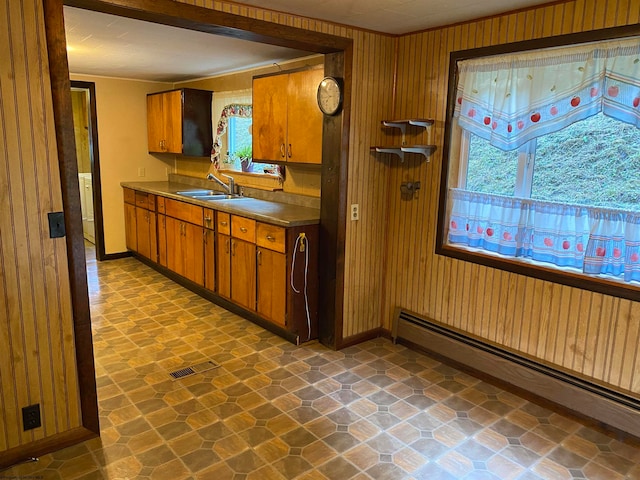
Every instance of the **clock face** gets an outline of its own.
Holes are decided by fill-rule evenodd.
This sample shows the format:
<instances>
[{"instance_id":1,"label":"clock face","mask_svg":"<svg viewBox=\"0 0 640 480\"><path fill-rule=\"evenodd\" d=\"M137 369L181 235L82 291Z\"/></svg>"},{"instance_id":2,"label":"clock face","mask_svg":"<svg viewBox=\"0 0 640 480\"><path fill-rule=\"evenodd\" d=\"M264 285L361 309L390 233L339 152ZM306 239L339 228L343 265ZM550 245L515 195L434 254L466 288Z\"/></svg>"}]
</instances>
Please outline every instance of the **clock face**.
<instances>
[{"instance_id":1,"label":"clock face","mask_svg":"<svg viewBox=\"0 0 640 480\"><path fill-rule=\"evenodd\" d=\"M326 77L319 83L317 94L317 100L320 110L327 115L335 115L339 110L342 103L342 93L340 84L334 77Z\"/></svg>"}]
</instances>

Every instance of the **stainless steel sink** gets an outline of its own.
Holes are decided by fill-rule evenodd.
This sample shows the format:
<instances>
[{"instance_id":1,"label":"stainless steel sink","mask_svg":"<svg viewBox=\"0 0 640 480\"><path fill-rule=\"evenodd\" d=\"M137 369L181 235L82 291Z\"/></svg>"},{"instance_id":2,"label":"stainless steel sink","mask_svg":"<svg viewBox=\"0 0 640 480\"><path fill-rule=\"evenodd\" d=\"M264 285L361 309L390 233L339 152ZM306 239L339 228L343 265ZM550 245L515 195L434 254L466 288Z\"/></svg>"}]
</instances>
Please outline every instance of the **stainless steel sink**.
<instances>
[{"instance_id":1,"label":"stainless steel sink","mask_svg":"<svg viewBox=\"0 0 640 480\"><path fill-rule=\"evenodd\" d=\"M225 200L239 198L243 198L239 195L233 195L218 191L212 190L196 189L192 189L194 190L177 191L176 194L185 196L194 199L209 201Z\"/></svg>"},{"instance_id":2,"label":"stainless steel sink","mask_svg":"<svg viewBox=\"0 0 640 480\"><path fill-rule=\"evenodd\" d=\"M181 195L192 197L193 196L212 195L217 194L222 194L222 192L218 192L211 190L197 189L192 190L178 191L177 190L176 194Z\"/></svg>"},{"instance_id":3,"label":"stainless steel sink","mask_svg":"<svg viewBox=\"0 0 640 480\"><path fill-rule=\"evenodd\" d=\"M223 200L242 198L242 197L238 195L224 194L212 194L208 195L197 195L191 196L191 198L208 201Z\"/></svg>"}]
</instances>

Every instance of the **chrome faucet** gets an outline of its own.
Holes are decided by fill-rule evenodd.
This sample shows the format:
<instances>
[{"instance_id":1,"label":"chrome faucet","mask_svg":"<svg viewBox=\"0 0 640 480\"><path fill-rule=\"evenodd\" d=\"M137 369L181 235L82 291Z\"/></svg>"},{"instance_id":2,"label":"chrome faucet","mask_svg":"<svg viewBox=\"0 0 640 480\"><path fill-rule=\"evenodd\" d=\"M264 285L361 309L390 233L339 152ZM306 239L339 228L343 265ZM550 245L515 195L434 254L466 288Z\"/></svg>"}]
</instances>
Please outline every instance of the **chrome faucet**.
<instances>
[{"instance_id":1,"label":"chrome faucet","mask_svg":"<svg viewBox=\"0 0 640 480\"><path fill-rule=\"evenodd\" d=\"M207 180L214 181L223 187L229 194L233 195L235 192L235 186L233 177L220 173L218 174L222 177L228 180L229 183L227 184L211 173L209 173L206 177Z\"/></svg>"}]
</instances>

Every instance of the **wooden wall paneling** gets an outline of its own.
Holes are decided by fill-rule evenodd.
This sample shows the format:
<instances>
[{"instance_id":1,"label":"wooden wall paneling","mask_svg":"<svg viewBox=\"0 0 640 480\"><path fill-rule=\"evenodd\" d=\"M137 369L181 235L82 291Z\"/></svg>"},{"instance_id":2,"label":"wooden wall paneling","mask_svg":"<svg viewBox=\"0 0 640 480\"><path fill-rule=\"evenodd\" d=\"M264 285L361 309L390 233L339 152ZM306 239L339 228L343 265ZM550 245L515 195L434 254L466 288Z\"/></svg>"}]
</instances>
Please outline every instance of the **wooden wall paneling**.
<instances>
[{"instance_id":1,"label":"wooden wall paneling","mask_svg":"<svg viewBox=\"0 0 640 480\"><path fill-rule=\"evenodd\" d=\"M620 386L626 389L632 390L634 386L639 385L633 380L637 374L636 370L637 366L638 349L640 344L640 309L636 308L630 308L628 318L628 327L627 334L625 338L626 342L625 349L624 362L622 368Z\"/></svg>"},{"instance_id":2,"label":"wooden wall paneling","mask_svg":"<svg viewBox=\"0 0 640 480\"><path fill-rule=\"evenodd\" d=\"M51 330L50 322L59 321L60 304L57 289L36 287L45 284L51 286L57 281L62 295L70 295L68 282L52 275L47 278L46 262L54 257L53 241L48 240L48 223L44 212L53 210L51 186L46 182L38 181L46 175L52 181L60 180L57 172L40 160L36 152L48 151L54 140L51 130L44 127L42 136L37 134L40 119L53 120L45 114L43 103L31 100L32 92L44 90L43 69L38 43L42 38L42 26L38 18L36 7L33 3L25 3L23 12L24 32L29 31L28 25L36 25L37 35L27 35L25 43L26 61L25 79L15 78L19 86L24 81L24 96L19 102L30 107L24 111L24 118L18 121L23 125L32 125L33 130L21 129L23 145L33 144L33 148L23 158L24 167L23 174L34 182L26 188L24 199L27 203L25 211L28 219L39 219L39 225L32 224L30 228L29 251L40 252L40 256L32 254L30 260L33 319L27 323L30 327L25 339L27 350L25 357L29 358L29 400L33 403L40 403L43 414L43 428L32 431L32 439L39 439L56 432L56 406L64 407L67 403L61 398L56 398L56 390L60 391L64 383L61 378L56 376L55 351L52 351L48 334ZM73 382L70 394L77 394L75 383L77 375L72 371ZM57 413L64 413L68 419L70 411L60 408ZM67 273L66 263L58 266L62 272ZM71 315L63 317L69 325ZM59 351L64 352L67 345L61 345ZM58 195L56 199L59 207L61 199ZM77 406L77 402L69 399L72 404ZM64 329L64 323L58 327ZM31 345L38 345L34 350ZM60 425L64 430L66 425Z\"/></svg>"},{"instance_id":3,"label":"wooden wall paneling","mask_svg":"<svg viewBox=\"0 0 640 480\"><path fill-rule=\"evenodd\" d=\"M26 378L26 364L15 360L22 358L21 352L24 348L23 343L23 334L20 316L20 303L19 286L20 266L18 262L20 245L16 244L24 240L26 232L24 216L20 216L22 204L23 188L20 178L21 172L19 159L21 154L18 138L18 120L14 112L18 107L15 90L16 86L12 79L15 74L10 62L2 62L0 66L1 70L0 94L3 126L2 151L5 155L2 176L2 196L10 208L2 210L2 232L14 232L2 237L2 270L5 286L3 303L7 321L0 324L3 331L3 337L7 339L7 349L0 349L3 358L2 367L2 396L6 426L5 449L19 445L22 430L18 428L19 422L19 405L23 405L26 400L26 392L22 389L16 390L13 378ZM9 13L10 17L0 17L3 22L1 30L4 38L0 45L0 55L4 58L12 58L11 44L20 39L20 30L16 39L16 27L9 29L9 18L19 25L9 7L9 0L4 0L2 10ZM15 199L21 200L19 205Z\"/></svg>"},{"instance_id":4,"label":"wooden wall paneling","mask_svg":"<svg viewBox=\"0 0 640 480\"><path fill-rule=\"evenodd\" d=\"M347 220L347 235L348 241L345 256L345 285L351 285L351 295L345 297L345 319L343 333L345 338L376 329L380 324L379 302L382 279L380 273L384 249L384 224L386 217L386 185L385 166L369 153L368 145L373 145L379 136L379 123L388 113L392 91L390 71L393 53L393 40L388 37L358 31L354 37L356 44L354 59L354 83L360 87L353 91L353 126L351 133L351 144L365 147L366 155L351 159L349 167L349 178L359 179L349 184L347 204L359 203L361 212L360 221L354 222ZM371 48L365 49L363 44L369 44Z\"/></svg>"},{"instance_id":5,"label":"wooden wall paneling","mask_svg":"<svg viewBox=\"0 0 640 480\"><path fill-rule=\"evenodd\" d=\"M0 193L5 208L0 218L0 229L3 233L0 243L0 291L3 295L0 310L0 344L0 400L3 405L0 422L0 467L13 460L17 449L41 440L70 430L80 425L78 380L75 365L70 285L65 239L49 239L47 212L63 210L51 100L44 92L50 91L42 4L34 0L19 2L3 0L1 4L0 28L2 32L0 74ZM34 403L41 404L42 427L23 433L21 408Z\"/></svg>"},{"instance_id":6,"label":"wooden wall paneling","mask_svg":"<svg viewBox=\"0 0 640 480\"><path fill-rule=\"evenodd\" d=\"M390 216L388 225L391 232L408 232L409 235L391 234L388 242L383 327L390 328L392 307L402 306L513 349L609 383L637 387L628 364L635 365L637 347L632 347L638 332L626 317L628 302L577 289L526 278L507 272L462 264L458 261L433 255L435 197L426 204L420 200L409 206L401 204L393 189L408 175L415 174L426 180L422 190L429 198L439 185L439 175L433 175L440 167L441 156L437 150L425 170L410 161L402 167L390 168L389 193ZM507 15L407 36L399 39L396 117L402 114L436 117L433 139L438 146L442 144L441 128L445 114L449 50L486 46L501 42L522 40L629 23L639 15L638 1L597 2L577 0L534 8ZM430 64L429 73L425 74L417 59ZM406 253L411 250L415 253L410 263ZM625 361L617 360L622 347ZM621 342L620 335L634 340ZM416 89L426 90L425 94L415 94Z\"/></svg>"}]
</instances>

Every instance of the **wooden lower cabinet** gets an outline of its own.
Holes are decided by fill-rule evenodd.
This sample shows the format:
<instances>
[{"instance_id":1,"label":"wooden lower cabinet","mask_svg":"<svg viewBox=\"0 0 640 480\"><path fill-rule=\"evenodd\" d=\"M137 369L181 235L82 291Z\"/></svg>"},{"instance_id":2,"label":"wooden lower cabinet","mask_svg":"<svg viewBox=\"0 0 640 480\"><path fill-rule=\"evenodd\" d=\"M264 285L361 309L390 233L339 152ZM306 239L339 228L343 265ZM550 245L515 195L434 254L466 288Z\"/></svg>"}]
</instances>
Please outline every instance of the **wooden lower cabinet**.
<instances>
[{"instance_id":1,"label":"wooden lower cabinet","mask_svg":"<svg viewBox=\"0 0 640 480\"><path fill-rule=\"evenodd\" d=\"M167 261L167 268L184 277L200 285L204 285L204 252L203 245L204 231L203 227L166 216L166 225Z\"/></svg>"},{"instance_id":2,"label":"wooden lower cabinet","mask_svg":"<svg viewBox=\"0 0 640 480\"><path fill-rule=\"evenodd\" d=\"M256 248L255 244L241 239L233 238L231 240L231 298L235 303L248 309L255 311L256 303Z\"/></svg>"},{"instance_id":3,"label":"wooden lower cabinet","mask_svg":"<svg viewBox=\"0 0 640 480\"><path fill-rule=\"evenodd\" d=\"M167 215L158 214L157 219L157 233L158 241L157 239L158 249L158 263L163 266L167 268L167 242L166 223Z\"/></svg>"},{"instance_id":4,"label":"wooden lower cabinet","mask_svg":"<svg viewBox=\"0 0 640 480\"><path fill-rule=\"evenodd\" d=\"M217 271L217 293L222 296L228 299L231 299L231 239L230 235L218 233L217 236L217 245L216 249L217 257L216 267Z\"/></svg>"},{"instance_id":5,"label":"wooden lower cabinet","mask_svg":"<svg viewBox=\"0 0 640 480\"><path fill-rule=\"evenodd\" d=\"M125 203L125 240L127 249L136 252L145 257L153 261L157 261L157 233L155 203L156 195L139 192L129 189L125 189L124 193Z\"/></svg>"},{"instance_id":6,"label":"wooden lower cabinet","mask_svg":"<svg viewBox=\"0 0 640 480\"><path fill-rule=\"evenodd\" d=\"M125 236L126 248L131 251L137 251L136 210L135 205L127 203L126 202L124 206L125 212Z\"/></svg>"},{"instance_id":7,"label":"wooden lower cabinet","mask_svg":"<svg viewBox=\"0 0 640 480\"><path fill-rule=\"evenodd\" d=\"M156 213L136 206L136 223L137 251L139 254L154 261L157 261L157 244L156 221Z\"/></svg>"},{"instance_id":8,"label":"wooden lower cabinet","mask_svg":"<svg viewBox=\"0 0 640 480\"><path fill-rule=\"evenodd\" d=\"M174 272L294 335L303 342L317 337L318 281L317 267L318 225L282 227L176 200L150 194L146 197L138 192L125 188L126 247ZM308 257L302 243L312 254ZM290 285L292 277L295 288ZM307 284L307 295L303 292Z\"/></svg>"},{"instance_id":9,"label":"wooden lower cabinet","mask_svg":"<svg viewBox=\"0 0 640 480\"><path fill-rule=\"evenodd\" d=\"M286 309L287 279L287 259L285 254L279 253L265 248L257 247L257 281L256 285L257 297L257 304L256 309L258 313L265 318L283 327L286 327Z\"/></svg>"}]
</instances>

